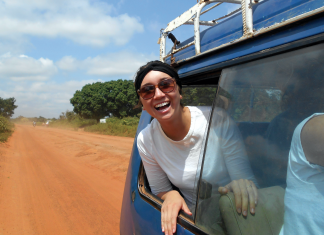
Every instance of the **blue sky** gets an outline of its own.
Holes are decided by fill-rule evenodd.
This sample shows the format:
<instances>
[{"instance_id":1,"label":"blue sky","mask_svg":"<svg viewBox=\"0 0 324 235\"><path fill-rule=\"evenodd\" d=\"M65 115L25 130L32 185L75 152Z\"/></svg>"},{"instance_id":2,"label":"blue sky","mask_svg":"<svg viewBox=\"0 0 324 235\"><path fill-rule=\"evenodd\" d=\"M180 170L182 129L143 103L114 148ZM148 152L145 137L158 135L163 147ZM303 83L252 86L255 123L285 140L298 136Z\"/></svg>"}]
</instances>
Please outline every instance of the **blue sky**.
<instances>
[{"instance_id":1,"label":"blue sky","mask_svg":"<svg viewBox=\"0 0 324 235\"><path fill-rule=\"evenodd\" d=\"M159 58L159 48L158 41L160 28L165 28L170 21L196 4L197 0L168 0L160 1L138 0L27 0L0 0L0 98L15 97L17 106L14 116L58 118L61 112L74 109L69 102L76 90L80 90L85 84L101 81L107 81L119 79L132 79L137 69L146 62ZM223 4L221 8L204 15L203 20L210 20L227 13L238 6L231 4ZM193 26L182 26L173 33L181 41L193 35Z\"/></svg>"}]
</instances>

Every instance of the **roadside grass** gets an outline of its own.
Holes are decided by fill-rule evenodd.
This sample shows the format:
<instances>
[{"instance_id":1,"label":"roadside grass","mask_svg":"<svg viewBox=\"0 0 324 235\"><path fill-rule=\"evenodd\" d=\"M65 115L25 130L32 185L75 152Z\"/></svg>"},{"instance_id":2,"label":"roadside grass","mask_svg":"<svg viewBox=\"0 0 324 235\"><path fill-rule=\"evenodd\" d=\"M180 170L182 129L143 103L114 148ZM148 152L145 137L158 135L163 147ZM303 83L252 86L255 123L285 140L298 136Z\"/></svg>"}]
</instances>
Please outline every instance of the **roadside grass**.
<instances>
[{"instance_id":1,"label":"roadside grass","mask_svg":"<svg viewBox=\"0 0 324 235\"><path fill-rule=\"evenodd\" d=\"M6 118L2 116L0 116L0 142L6 142L11 135L14 131L14 124L11 122Z\"/></svg>"},{"instance_id":2,"label":"roadside grass","mask_svg":"<svg viewBox=\"0 0 324 235\"><path fill-rule=\"evenodd\" d=\"M130 137L135 137L137 128L139 122L139 118L137 117L126 117L122 119L116 118L117 117L114 117L106 119L106 123L98 123L94 125L88 126L84 128L84 131L102 134L109 135L117 136Z\"/></svg>"},{"instance_id":3,"label":"roadside grass","mask_svg":"<svg viewBox=\"0 0 324 235\"><path fill-rule=\"evenodd\" d=\"M66 129L72 129L77 131L80 128L84 128L84 127L96 124L96 120L92 119L83 119L77 118L75 119L70 121L67 119L53 121L49 123L49 127L59 128Z\"/></svg>"},{"instance_id":4,"label":"roadside grass","mask_svg":"<svg viewBox=\"0 0 324 235\"><path fill-rule=\"evenodd\" d=\"M84 119L78 116L70 120L66 118L64 119L59 119L50 121L48 127L78 131L82 128L84 131L89 132L107 135L130 137L134 138L136 134L137 128L139 121L139 117L126 117L121 119L115 117L107 118L105 123L97 123L95 119ZM32 118L23 118L20 120L14 122L18 124L28 125L32 126L32 122L33 122ZM45 126L45 122L36 122L36 126Z\"/></svg>"}]
</instances>

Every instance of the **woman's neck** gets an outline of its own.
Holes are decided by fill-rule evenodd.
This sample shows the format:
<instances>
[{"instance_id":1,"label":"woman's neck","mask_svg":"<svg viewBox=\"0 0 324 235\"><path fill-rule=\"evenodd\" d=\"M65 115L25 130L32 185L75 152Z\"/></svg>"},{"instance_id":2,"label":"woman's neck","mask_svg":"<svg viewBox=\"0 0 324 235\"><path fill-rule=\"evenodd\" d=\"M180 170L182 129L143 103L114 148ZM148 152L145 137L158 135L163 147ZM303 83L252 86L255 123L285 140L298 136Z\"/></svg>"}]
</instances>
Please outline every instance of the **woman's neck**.
<instances>
[{"instance_id":1,"label":"woman's neck","mask_svg":"<svg viewBox=\"0 0 324 235\"><path fill-rule=\"evenodd\" d=\"M191 116L190 111L188 107L183 107L179 113L179 117L172 119L174 120L167 121L162 123L160 122L161 127L165 134L171 139L175 141L179 141L181 140L186 136L189 131L191 123Z\"/></svg>"}]
</instances>

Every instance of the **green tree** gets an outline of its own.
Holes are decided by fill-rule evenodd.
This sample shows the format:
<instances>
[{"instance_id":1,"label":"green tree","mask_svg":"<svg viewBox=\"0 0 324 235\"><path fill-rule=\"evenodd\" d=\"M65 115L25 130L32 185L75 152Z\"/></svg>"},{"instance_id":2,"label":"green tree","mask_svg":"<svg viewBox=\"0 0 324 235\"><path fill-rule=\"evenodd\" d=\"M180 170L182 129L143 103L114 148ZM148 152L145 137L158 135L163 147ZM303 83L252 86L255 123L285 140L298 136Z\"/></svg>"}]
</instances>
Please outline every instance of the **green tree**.
<instances>
[{"instance_id":1,"label":"green tree","mask_svg":"<svg viewBox=\"0 0 324 235\"><path fill-rule=\"evenodd\" d=\"M15 105L16 99L12 97L13 98L4 99L0 97L0 115L4 117L9 118L14 114L14 109L15 109L19 106Z\"/></svg>"},{"instance_id":2,"label":"green tree","mask_svg":"<svg viewBox=\"0 0 324 235\"><path fill-rule=\"evenodd\" d=\"M43 123L47 121L48 120L44 117L40 116L37 118L37 122L43 122Z\"/></svg>"},{"instance_id":3,"label":"green tree","mask_svg":"<svg viewBox=\"0 0 324 235\"><path fill-rule=\"evenodd\" d=\"M120 118L132 116L136 116L137 114L141 112L141 109L134 109L134 106L138 103L138 99L135 90L133 82L130 80L122 80L120 79L116 81L105 82L105 86L106 98L107 102L106 106L107 110L112 116Z\"/></svg>"},{"instance_id":4,"label":"green tree","mask_svg":"<svg viewBox=\"0 0 324 235\"><path fill-rule=\"evenodd\" d=\"M75 119L79 117L78 116L75 112L67 110L65 113L65 115L66 119L70 122Z\"/></svg>"},{"instance_id":5,"label":"green tree","mask_svg":"<svg viewBox=\"0 0 324 235\"><path fill-rule=\"evenodd\" d=\"M183 98L181 102L186 106L186 105L195 106L211 106L216 95L217 87L184 87L182 90L182 94Z\"/></svg>"},{"instance_id":6,"label":"green tree","mask_svg":"<svg viewBox=\"0 0 324 235\"><path fill-rule=\"evenodd\" d=\"M105 97L106 92L105 91L103 83L97 82L98 83L89 84L85 85L81 90L82 91L77 90L74 95L70 100L70 103L74 106L73 111L83 118L88 119L96 119L98 123L101 118L109 115L106 107L107 101Z\"/></svg>"},{"instance_id":7,"label":"green tree","mask_svg":"<svg viewBox=\"0 0 324 235\"><path fill-rule=\"evenodd\" d=\"M101 118L112 115L116 117L121 118L128 116L137 116L135 115L142 111L139 109L132 109L137 103L138 101L134 87L133 82L129 80L120 80L114 81L105 82L103 83L99 82L85 85L80 91L76 91L74 95L70 100L71 104L74 106L73 111L77 114L83 118L89 118L96 119L98 123Z\"/></svg>"}]
</instances>

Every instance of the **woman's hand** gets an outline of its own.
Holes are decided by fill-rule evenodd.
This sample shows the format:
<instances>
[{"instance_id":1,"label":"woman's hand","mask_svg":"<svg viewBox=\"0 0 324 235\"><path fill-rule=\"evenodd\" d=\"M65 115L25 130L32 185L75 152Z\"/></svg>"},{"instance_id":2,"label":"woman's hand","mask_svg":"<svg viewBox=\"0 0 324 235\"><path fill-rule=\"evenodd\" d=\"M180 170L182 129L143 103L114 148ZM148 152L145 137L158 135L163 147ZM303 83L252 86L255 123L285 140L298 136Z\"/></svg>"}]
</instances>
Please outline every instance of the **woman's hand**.
<instances>
[{"instance_id":1,"label":"woman's hand","mask_svg":"<svg viewBox=\"0 0 324 235\"><path fill-rule=\"evenodd\" d=\"M161 210L161 220L162 232L166 233L164 234L166 235L170 235L176 232L177 217L178 215L180 210L182 210L189 215L192 215L187 205L181 195L177 191L173 190L173 191L159 193L157 196L164 200Z\"/></svg>"},{"instance_id":2,"label":"woman's hand","mask_svg":"<svg viewBox=\"0 0 324 235\"><path fill-rule=\"evenodd\" d=\"M247 216L247 212L248 204L250 205L250 213L253 214L255 213L255 207L257 203L258 199L258 195L256 186L255 185L252 181L246 179L242 179L238 180L234 180L230 183L224 187L219 187L218 192L223 195L228 193L232 191L234 194L235 199L236 209L239 214L241 213L245 216Z\"/></svg>"}]
</instances>

